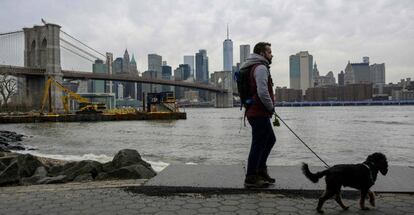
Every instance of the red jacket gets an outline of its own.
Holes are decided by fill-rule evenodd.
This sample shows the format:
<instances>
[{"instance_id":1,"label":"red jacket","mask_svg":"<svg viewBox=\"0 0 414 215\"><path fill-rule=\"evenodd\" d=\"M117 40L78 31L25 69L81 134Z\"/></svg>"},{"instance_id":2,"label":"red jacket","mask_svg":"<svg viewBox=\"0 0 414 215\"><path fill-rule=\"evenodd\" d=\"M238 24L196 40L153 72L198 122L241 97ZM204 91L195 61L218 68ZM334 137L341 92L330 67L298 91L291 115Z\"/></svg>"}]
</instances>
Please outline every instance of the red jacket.
<instances>
[{"instance_id":1,"label":"red jacket","mask_svg":"<svg viewBox=\"0 0 414 215\"><path fill-rule=\"evenodd\" d=\"M274 112L270 112L263 104L258 96L257 90L257 86L254 74L256 71L256 67L261 64L257 64L252 67L252 71L250 73L250 95L254 95L252 97L253 101L254 101L252 105L248 106L246 110L246 115L248 118L253 117L267 117L271 118ZM274 103L274 101L273 82L269 71L267 86L271 98L273 103Z\"/></svg>"}]
</instances>

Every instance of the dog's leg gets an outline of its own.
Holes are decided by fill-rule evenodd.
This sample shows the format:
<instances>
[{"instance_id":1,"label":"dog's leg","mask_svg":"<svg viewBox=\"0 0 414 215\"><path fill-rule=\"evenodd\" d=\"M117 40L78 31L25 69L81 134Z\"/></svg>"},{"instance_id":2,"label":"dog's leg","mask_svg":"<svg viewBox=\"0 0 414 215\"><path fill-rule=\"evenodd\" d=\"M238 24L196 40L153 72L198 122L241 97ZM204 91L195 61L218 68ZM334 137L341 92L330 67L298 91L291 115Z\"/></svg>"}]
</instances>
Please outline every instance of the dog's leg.
<instances>
[{"instance_id":1,"label":"dog's leg","mask_svg":"<svg viewBox=\"0 0 414 215\"><path fill-rule=\"evenodd\" d=\"M361 191L360 206L361 210L369 210L369 208L365 206L365 199L367 196L368 190L364 190L366 189L362 190Z\"/></svg>"},{"instance_id":2,"label":"dog's leg","mask_svg":"<svg viewBox=\"0 0 414 215\"><path fill-rule=\"evenodd\" d=\"M349 208L349 206L347 206L343 203L341 195L341 191L340 191L336 193L335 199L337 203L341 206L343 210L348 210Z\"/></svg>"},{"instance_id":3,"label":"dog's leg","mask_svg":"<svg viewBox=\"0 0 414 215\"><path fill-rule=\"evenodd\" d=\"M328 190L325 190L321 197L319 199L318 205L316 209L318 213L324 213L324 210L323 212L322 207L325 201L332 197L335 193L336 192L326 189Z\"/></svg>"},{"instance_id":4,"label":"dog's leg","mask_svg":"<svg viewBox=\"0 0 414 215\"><path fill-rule=\"evenodd\" d=\"M370 189L368 192L369 200L370 204L374 207L375 207L375 196L374 191L373 193Z\"/></svg>"}]
</instances>

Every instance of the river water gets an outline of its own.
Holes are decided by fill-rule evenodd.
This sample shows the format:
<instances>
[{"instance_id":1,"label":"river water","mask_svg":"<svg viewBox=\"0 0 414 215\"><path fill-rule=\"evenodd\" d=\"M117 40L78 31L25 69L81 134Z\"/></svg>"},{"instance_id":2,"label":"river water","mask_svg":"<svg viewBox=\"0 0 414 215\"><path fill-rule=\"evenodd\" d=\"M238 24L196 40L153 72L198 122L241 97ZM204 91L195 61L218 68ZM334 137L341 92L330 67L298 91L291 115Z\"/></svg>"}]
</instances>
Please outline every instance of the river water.
<instances>
[{"instance_id":1,"label":"river water","mask_svg":"<svg viewBox=\"0 0 414 215\"><path fill-rule=\"evenodd\" d=\"M129 121L107 122L51 123L27 124L0 124L0 130L8 130L27 135L23 144L38 149L28 153L54 158L72 160L92 159L102 162L110 161L116 152L124 148L136 149L146 161L150 162L158 172L170 164L236 164L245 163L249 150L251 138L251 129L246 119L246 128L242 122L242 112L237 108L224 109L206 108L186 108L187 120L167 121ZM342 163L356 163L364 161L366 156L374 152L383 152L388 158L390 165L414 166L414 106L347 106L345 107L283 107L277 108L277 112L292 129L323 159L330 165ZM323 165L282 123L281 127L275 127L277 142L268 160L268 165L298 165L302 162L323 166Z\"/></svg>"}]
</instances>

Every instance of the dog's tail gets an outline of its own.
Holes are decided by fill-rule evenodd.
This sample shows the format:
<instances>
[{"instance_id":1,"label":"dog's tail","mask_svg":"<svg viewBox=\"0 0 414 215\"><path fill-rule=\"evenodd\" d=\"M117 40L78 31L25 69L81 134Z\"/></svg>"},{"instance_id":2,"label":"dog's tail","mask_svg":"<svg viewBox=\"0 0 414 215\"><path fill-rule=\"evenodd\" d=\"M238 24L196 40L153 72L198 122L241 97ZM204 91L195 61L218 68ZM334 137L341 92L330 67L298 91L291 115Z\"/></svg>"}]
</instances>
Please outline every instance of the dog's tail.
<instances>
[{"instance_id":1,"label":"dog's tail","mask_svg":"<svg viewBox=\"0 0 414 215\"><path fill-rule=\"evenodd\" d=\"M309 169L308 164L304 163L302 165L302 171L305 176L311 181L314 183L317 183L319 179L326 175L326 170L320 172L314 173L312 173Z\"/></svg>"}]
</instances>

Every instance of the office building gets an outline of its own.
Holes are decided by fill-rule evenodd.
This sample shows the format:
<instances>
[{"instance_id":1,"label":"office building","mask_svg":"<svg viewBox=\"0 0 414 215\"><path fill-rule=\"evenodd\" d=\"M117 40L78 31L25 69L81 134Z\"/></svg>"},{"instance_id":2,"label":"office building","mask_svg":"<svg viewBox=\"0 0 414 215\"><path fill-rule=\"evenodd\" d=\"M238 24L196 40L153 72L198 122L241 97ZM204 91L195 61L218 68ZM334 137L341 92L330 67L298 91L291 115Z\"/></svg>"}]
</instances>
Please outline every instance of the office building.
<instances>
[{"instance_id":1,"label":"office building","mask_svg":"<svg viewBox=\"0 0 414 215\"><path fill-rule=\"evenodd\" d=\"M162 70L162 79L165 80L172 80L172 70L171 66L167 65L166 61L164 65L163 63ZM173 91L171 86L163 85L162 87L162 91Z\"/></svg>"},{"instance_id":2,"label":"office building","mask_svg":"<svg viewBox=\"0 0 414 215\"><path fill-rule=\"evenodd\" d=\"M155 71L155 79L162 79L162 56L155 54L149 54L148 57L148 71ZM159 85L153 84L152 87L151 92L156 93L160 92L162 88L161 89L161 85Z\"/></svg>"},{"instance_id":3,"label":"office building","mask_svg":"<svg viewBox=\"0 0 414 215\"><path fill-rule=\"evenodd\" d=\"M339 86L343 86L345 82L344 81L344 73L342 70L338 75L338 84Z\"/></svg>"},{"instance_id":4,"label":"office building","mask_svg":"<svg viewBox=\"0 0 414 215\"><path fill-rule=\"evenodd\" d=\"M189 74L193 77L194 77L195 71L194 62L195 60L193 55L188 55L184 56L184 64L185 64L189 65L191 70L191 74Z\"/></svg>"},{"instance_id":5,"label":"office building","mask_svg":"<svg viewBox=\"0 0 414 215\"><path fill-rule=\"evenodd\" d=\"M290 65L290 88L295 89L301 89L304 94L309 87L313 87L313 71L312 67L313 63L313 56L308 53L310 52L306 51L301 51L295 55L291 55L289 59Z\"/></svg>"},{"instance_id":6,"label":"office building","mask_svg":"<svg viewBox=\"0 0 414 215\"><path fill-rule=\"evenodd\" d=\"M250 55L250 45L240 45L240 64L241 66Z\"/></svg>"},{"instance_id":7,"label":"office building","mask_svg":"<svg viewBox=\"0 0 414 215\"><path fill-rule=\"evenodd\" d=\"M105 91L106 85L106 81L104 80L91 80L91 88L90 92L97 93L106 93L106 89ZM108 71L107 65L101 60L100 59L96 59L93 65L93 70L92 68L93 73L101 73L106 74Z\"/></svg>"},{"instance_id":8,"label":"office building","mask_svg":"<svg viewBox=\"0 0 414 215\"><path fill-rule=\"evenodd\" d=\"M348 60L348 63L345 69L344 79L345 85L350 84L367 83L371 83L370 76L370 68L368 63L350 63Z\"/></svg>"},{"instance_id":9,"label":"office building","mask_svg":"<svg viewBox=\"0 0 414 215\"><path fill-rule=\"evenodd\" d=\"M208 60L207 51L203 49L201 49L195 56L196 78L196 82L207 84L209 83L209 75ZM207 101L208 97L207 91L203 90L201 90L199 91L200 101Z\"/></svg>"},{"instance_id":10,"label":"office building","mask_svg":"<svg viewBox=\"0 0 414 215\"><path fill-rule=\"evenodd\" d=\"M231 39L229 39L229 31L227 26L227 39L224 40L223 45L223 71L232 71L233 61L233 43Z\"/></svg>"},{"instance_id":11,"label":"office building","mask_svg":"<svg viewBox=\"0 0 414 215\"><path fill-rule=\"evenodd\" d=\"M384 84L386 83L385 76L385 64L383 63L381 64L376 64L370 65L370 75L371 83L376 84Z\"/></svg>"}]
</instances>

